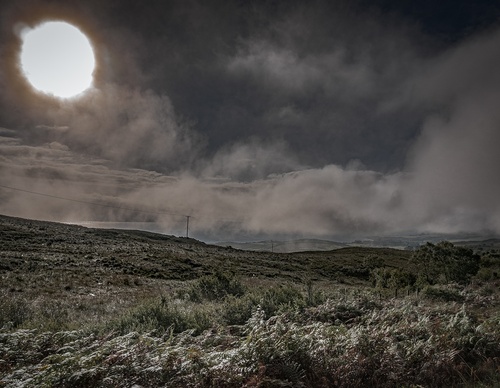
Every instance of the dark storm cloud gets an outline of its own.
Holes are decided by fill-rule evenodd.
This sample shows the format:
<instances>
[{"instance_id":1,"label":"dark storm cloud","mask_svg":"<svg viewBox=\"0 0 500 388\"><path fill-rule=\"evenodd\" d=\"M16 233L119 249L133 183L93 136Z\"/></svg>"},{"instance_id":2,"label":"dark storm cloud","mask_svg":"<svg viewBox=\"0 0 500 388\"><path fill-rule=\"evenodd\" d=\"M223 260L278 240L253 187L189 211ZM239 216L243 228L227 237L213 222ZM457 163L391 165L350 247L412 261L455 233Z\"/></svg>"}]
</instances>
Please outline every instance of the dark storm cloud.
<instances>
[{"instance_id":1,"label":"dark storm cloud","mask_svg":"<svg viewBox=\"0 0 500 388\"><path fill-rule=\"evenodd\" d=\"M353 2L268 2L260 1L244 4L222 2L174 1L150 1L147 6L131 1L90 2L74 7L66 1L61 7L76 20L79 12L98 49L99 63L98 86L110 82L133 89L150 89L157 95L171 100L178 116L190 119L206 144L204 153L208 158L219 152L220 147L232 147L252 139L281 143L285 142L302 164L318 167L328 164L346 164L352 159L361 159L368 168L390 170L399 169L418 130L419 118L404 108L387 116L382 107L401 93L402 83L421 63L420 55L428 41L416 29L376 10ZM44 1L33 1L26 4L37 4L42 14Z\"/></svg>"},{"instance_id":2,"label":"dark storm cloud","mask_svg":"<svg viewBox=\"0 0 500 388\"><path fill-rule=\"evenodd\" d=\"M139 86L170 98L178 115L194 122L197 132L202 135L206 143L205 154L210 157L225 147L254 138L287 143L303 164L319 167L329 163L345 164L352 158L363 159L366 165L379 169L394 169L400 165L416 131L416 119L403 109L397 117L394 113L389 117L380 112L379 105L399 92L401 81L418 65L421 40L419 32L395 20L381 20L376 12L351 2L256 2L248 3L224 2L172 1L168 2L150 1L147 6L136 2L111 1L80 4L87 14L94 14L89 24L99 48L101 61L99 80L132 87ZM357 145L359 137L369 137L378 147L358 146L353 155L345 150ZM387 127L403 117L413 125L400 126L397 132ZM380 158L380 148L386 156Z\"/></svg>"},{"instance_id":3,"label":"dark storm cloud","mask_svg":"<svg viewBox=\"0 0 500 388\"><path fill-rule=\"evenodd\" d=\"M78 204L23 192L1 191L1 212L22 216L63 220L158 220L166 232L181 231L185 215L193 215L193 226L206 236L250 235L299 236L363 235L409 231L500 231L500 186L497 176L500 117L496 108L500 97L498 44L500 34L493 23L475 22L478 12L437 25L434 15L386 2L299 2L151 1L146 4L134 1L10 1L2 15L0 93L0 126L8 127L0 132L0 172L4 183L31 191L84 200ZM13 58L19 46L18 22L31 23L50 14L74 21L91 37L99 60L95 89L73 103L35 95L21 78ZM91 202L117 205L107 208L92 206ZM152 213L126 210L139 207Z\"/></svg>"},{"instance_id":4,"label":"dark storm cloud","mask_svg":"<svg viewBox=\"0 0 500 388\"><path fill-rule=\"evenodd\" d=\"M208 39L200 37L212 51L208 52L201 51L201 58L194 58L195 63L201 60L202 66L190 64L187 59L187 69L180 72L189 72L193 87L178 92L173 80L173 98L182 102L175 106L182 111L189 110L197 122L197 128L207 135L209 151L214 151L228 142L242 142L252 137L285 141L302 163L318 167L330 163L346 164L352 158L362 158L368 166L392 169L400 163L411 138L415 133L415 125L402 127L397 131L386 129L394 116L388 118L379 110L379 105L399 92L401 81L418 65L417 50L412 43L415 33L401 34L397 25L384 25L371 14L363 12L363 17L356 17L357 7L346 5L332 8L322 1L308 6L300 4L282 9L280 13L266 16L263 8L257 20L247 21L244 29L224 30L218 31L219 35L208 29ZM358 142L359 138L369 137L378 147L368 148ZM386 156L384 161L379 157L381 148ZM179 52L178 56L190 58L189 54ZM183 101L193 101L185 108ZM176 68L169 72L175 78ZM216 44L222 39L227 45ZM355 153L345 152L356 147Z\"/></svg>"}]
</instances>

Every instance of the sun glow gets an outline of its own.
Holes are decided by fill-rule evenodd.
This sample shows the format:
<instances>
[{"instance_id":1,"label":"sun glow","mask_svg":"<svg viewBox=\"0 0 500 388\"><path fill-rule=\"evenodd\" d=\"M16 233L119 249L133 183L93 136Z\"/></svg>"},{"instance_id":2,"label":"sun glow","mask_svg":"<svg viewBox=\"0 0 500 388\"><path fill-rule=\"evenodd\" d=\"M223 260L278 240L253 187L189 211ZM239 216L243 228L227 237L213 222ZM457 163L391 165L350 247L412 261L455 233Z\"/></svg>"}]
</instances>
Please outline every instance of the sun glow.
<instances>
[{"instance_id":1,"label":"sun glow","mask_svg":"<svg viewBox=\"0 0 500 388\"><path fill-rule=\"evenodd\" d=\"M24 33L20 59L20 63L25 76L33 87L41 92L61 98L75 97L93 85L93 74L95 66L95 57L93 49L87 37L76 27L65 22L46 22Z\"/></svg>"}]
</instances>

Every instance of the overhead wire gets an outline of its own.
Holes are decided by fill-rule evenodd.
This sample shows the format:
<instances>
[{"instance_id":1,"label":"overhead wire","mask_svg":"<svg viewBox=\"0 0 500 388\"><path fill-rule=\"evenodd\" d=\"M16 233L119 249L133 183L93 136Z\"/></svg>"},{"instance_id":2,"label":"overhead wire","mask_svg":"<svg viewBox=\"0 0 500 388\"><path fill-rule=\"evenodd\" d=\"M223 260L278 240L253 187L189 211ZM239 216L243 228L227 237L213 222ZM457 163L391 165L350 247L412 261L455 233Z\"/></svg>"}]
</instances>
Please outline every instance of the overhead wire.
<instances>
[{"instance_id":1,"label":"overhead wire","mask_svg":"<svg viewBox=\"0 0 500 388\"><path fill-rule=\"evenodd\" d=\"M110 204L101 203L89 201L82 200L49 194L5 185L0 184L0 188L8 189L11 190L30 194L49 198L94 206L97 206L122 210L145 214L166 215L179 217L200 218L192 215L192 211L190 214L185 214L177 212L167 211L155 211ZM239 220L228 218L215 218L214 216L213 220L219 221L223 223L243 223L243 220Z\"/></svg>"},{"instance_id":2,"label":"overhead wire","mask_svg":"<svg viewBox=\"0 0 500 388\"><path fill-rule=\"evenodd\" d=\"M174 216L185 217L185 215L183 214L173 212L145 210L141 209L122 206L102 203L87 201L48 194L19 188L3 185L0 184L0 188L8 189L12 190L50 198L55 199L73 202L94 206L98 206L117 209L130 211L140 213L162 215L169 215Z\"/></svg>"}]
</instances>

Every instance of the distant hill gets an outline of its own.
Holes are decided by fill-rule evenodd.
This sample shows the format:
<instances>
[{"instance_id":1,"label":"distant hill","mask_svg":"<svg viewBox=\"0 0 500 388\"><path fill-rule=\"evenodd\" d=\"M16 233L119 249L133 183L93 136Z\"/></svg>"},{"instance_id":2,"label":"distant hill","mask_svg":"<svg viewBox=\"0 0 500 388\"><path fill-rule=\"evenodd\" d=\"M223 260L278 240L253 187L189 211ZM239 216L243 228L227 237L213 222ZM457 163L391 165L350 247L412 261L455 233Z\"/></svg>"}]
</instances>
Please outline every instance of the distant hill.
<instances>
[{"instance_id":1,"label":"distant hill","mask_svg":"<svg viewBox=\"0 0 500 388\"><path fill-rule=\"evenodd\" d=\"M237 242L231 241L214 243L214 245L248 251L263 252L286 253L324 251L330 251L348 247L391 248L405 250L413 250L428 242L436 244L441 241L449 241L456 245L465 246L475 249L500 249L500 238L484 236L459 234L455 235L429 234L423 234L419 235L395 236L377 236L349 242L341 242L317 239L302 239L282 241L269 240L250 242Z\"/></svg>"},{"instance_id":2,"label":"distant hill","mask_svg":"<svg viewBox=\"0 0 500 388\"><path fill-rule=\"evenodd\" d=\"M372 247L346 247L341 244L319 240L300 240L281 245L276 243L275 252L271 252L271 244L260 243L263 252L250 251L251 244L243 247L247 250L238 250L236 244L230 248L228 242L222 246L210 245L193 239L135 230L101 229L51 222L31 220L0 215L0 289L26 290L27 285L34 290L56 288L60 291L62 278L72 290L87 289L89 293L107 283L129 282L151 283L169 280L189 280L221 270L228 270L243 278L280 279L287 281L301 282L307 277L320 280L368 281L368 267L372 258L377 258L377 262L393 267L407 268L411 253L407 251ZM298 253L279 253L279 249L294 250Z\"/></svg>"},{"instance_id":3,"label":"distant hill","mask_svg":"<svg viewBox=\"0 0 500 388\"><path fill-rule=\"evenodd\" d=\"M250 251L272 252L281 253L287 253L313 251L329 251L349 246L349 245L343 243L325 240L315 239L296 239L298 240L278 241L269 240L254 242L219 242L214 245L226 247L230 246L232 248Z\"/></svg>"},{"instance_id":4,"label":"distant hill","mask_svg":"<svg viewBox=\"0 0 500 388\"><path fill-rule=\"evenodd\" d=\"M481 240L459 241L454 242L455 245L458 245L467 247L478 250L496 250L500 249L500 238L491 238L489 239Z\"/></svg>"}]
</instances>

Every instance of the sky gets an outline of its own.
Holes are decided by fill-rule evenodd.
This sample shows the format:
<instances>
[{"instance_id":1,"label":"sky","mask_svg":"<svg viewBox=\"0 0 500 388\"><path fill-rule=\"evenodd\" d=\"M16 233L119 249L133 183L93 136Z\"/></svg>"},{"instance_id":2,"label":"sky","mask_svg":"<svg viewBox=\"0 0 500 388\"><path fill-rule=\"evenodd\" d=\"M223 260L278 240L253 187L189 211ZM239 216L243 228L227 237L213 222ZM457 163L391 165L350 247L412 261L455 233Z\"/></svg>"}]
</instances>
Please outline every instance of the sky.
<instances>
[{"instance_id":1,"label":"sky","mask_svg":"<svg viewBox=\"0 0 500 388\"><path fill-rule=\"evenodd\" d=\"M416 233L463 233L500 234L500 3L493 1L432 1L406 2L387 0L296 1L260 0L252 1L182 0L148 1L2 0L0 7L0 214L66 222L112 221L117 222L156 222L165 234L185 234L186 216L190 216L190 235L208 241L311 237L333 239ZM78 27L90 39L96 58L93 87L76 99L60 99L32 91L18 66L24 28L49 20L65 21Z\"/></svg>"}]
</instances>

